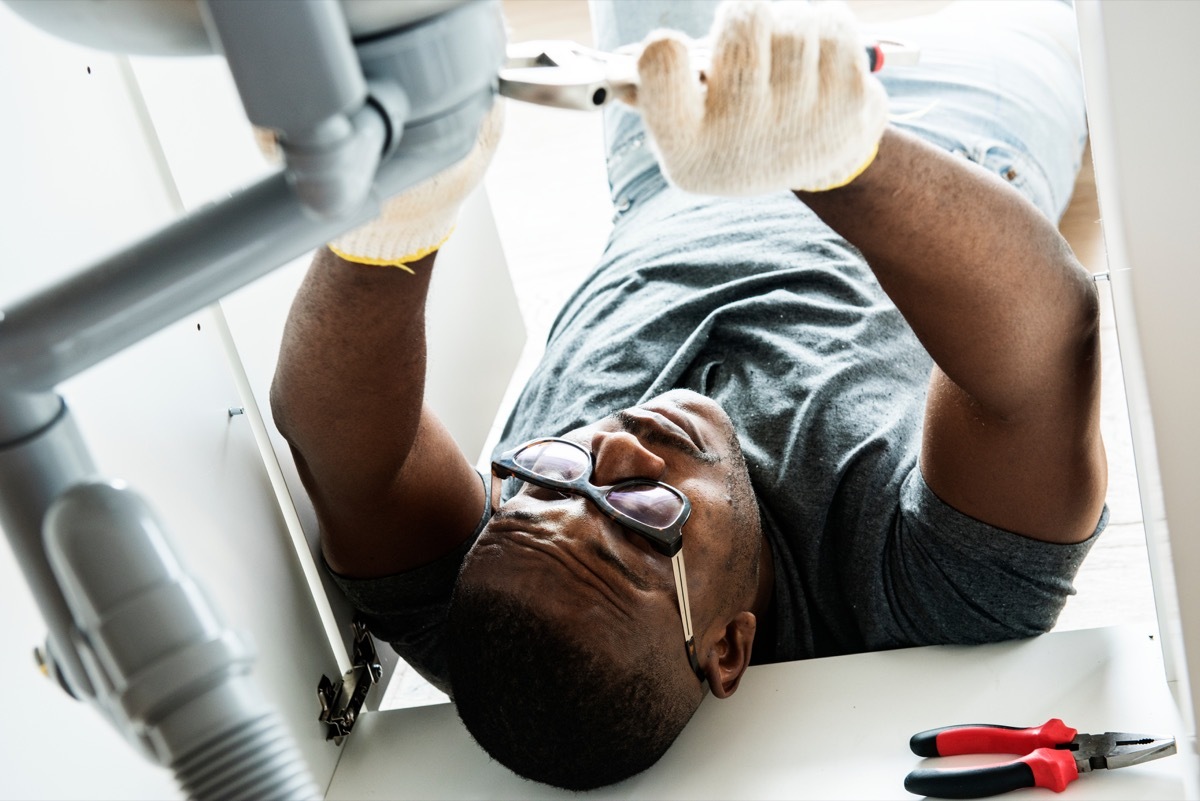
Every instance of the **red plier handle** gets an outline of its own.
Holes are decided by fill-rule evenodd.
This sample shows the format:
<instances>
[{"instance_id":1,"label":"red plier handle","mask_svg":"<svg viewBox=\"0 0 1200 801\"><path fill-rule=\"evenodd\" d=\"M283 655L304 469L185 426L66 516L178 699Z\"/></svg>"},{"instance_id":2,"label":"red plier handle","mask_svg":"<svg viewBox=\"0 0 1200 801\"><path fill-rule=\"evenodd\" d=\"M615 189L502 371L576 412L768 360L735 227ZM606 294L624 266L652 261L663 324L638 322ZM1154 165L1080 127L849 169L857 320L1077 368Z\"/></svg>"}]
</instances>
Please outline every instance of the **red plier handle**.
<instances>
[{"instance_id":1,"label":"red plier handle","mask_svg":"<svg viewBox=\"0 0 1200 801\"><path fill-rule=\"evenodd\" d=\"M1059 793L1079 775L1074 753L1066 748L1075 740L1077 730L1067 726L1059 719L1052 719L1042 726L1025 729L992 725L967 725L946 727L918 733L910 739L910 749L919 756L930 757L982 753L1007 753L1025 755L1010 762L962 770L917 769L909 773L905 780L905 789L916 794L944 798L974 798L994 795L1025 787L1043 787Z\"/></svg>"}]
</instances>

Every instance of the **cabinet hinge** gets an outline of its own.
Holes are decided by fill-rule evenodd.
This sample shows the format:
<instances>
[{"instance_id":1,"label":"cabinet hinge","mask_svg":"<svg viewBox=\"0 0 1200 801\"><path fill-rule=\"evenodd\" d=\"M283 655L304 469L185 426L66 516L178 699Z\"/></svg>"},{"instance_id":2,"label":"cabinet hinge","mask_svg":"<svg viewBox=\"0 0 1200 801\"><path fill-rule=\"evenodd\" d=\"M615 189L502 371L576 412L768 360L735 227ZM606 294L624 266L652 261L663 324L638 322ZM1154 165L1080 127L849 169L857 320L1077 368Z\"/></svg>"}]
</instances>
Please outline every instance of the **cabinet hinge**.
<instances>
[{"instance_id":1,"label":"cabinet hinge","mask_svg":"<svg viewBox=\"0 0 1200 801\"><path fill-rule=\"evenodd\" d=\"M353 636L352 657L353 667L339 680L335 682L325 675L321 676L317 690L320 707L319 721L327 725L327 739L339 745L351 731L361 711L371 687L380 681L382 670L372 638L364 624L356 621L352 625Z\"/></svg>"}]
</instances>

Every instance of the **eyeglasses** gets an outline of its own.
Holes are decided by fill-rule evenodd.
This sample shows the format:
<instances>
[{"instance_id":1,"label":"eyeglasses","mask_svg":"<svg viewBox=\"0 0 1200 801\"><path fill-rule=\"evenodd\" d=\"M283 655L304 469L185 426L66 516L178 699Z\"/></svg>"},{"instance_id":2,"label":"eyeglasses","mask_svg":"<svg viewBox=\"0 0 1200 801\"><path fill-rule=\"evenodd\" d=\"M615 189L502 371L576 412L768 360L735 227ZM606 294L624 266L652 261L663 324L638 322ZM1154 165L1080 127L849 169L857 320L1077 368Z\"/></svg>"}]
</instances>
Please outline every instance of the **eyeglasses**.
<instances>
[{"instance_id":1,"label":"eyeglasses","mask_svg":"<svg viewBox=\"0 0 1200 801\"><path fill-rule=\"evenodd\" d=\"M494 507L499 504L500 481L511 476L544 488L576 494L587 498L607 516L622 526L644 537L655 551L671 559L686 648L691 667L701 681L706 681L696 655L682 546L682 528L690 514L691 506L687 497L676 488L658 481L634 479L599 488L589 482L593 469L592 453L576 443L558 438L544 438L531 441L507 452L492 462L492 499Z\"/></svg>"}]
</instances>

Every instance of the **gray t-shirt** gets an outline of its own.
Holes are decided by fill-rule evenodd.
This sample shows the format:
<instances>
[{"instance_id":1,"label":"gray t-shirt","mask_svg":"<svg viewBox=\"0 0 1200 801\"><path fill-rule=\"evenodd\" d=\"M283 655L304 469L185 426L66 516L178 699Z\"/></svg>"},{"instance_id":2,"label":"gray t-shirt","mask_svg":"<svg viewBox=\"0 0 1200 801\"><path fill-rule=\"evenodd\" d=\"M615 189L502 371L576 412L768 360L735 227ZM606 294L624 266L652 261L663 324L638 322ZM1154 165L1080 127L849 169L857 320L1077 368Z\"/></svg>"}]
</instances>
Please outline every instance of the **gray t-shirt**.
<instances>
[{"instance_id":1,"label":"gray t-shirt","mask_svg":"<svg viewBox=\"0 0 1200 801\"><path fill-rule=\"evenodd\" d=\"M932 362L858 253L791 194L730 200L693 196L665 187L649 193L618 223L600 265L565 305L552 330L544 358L526 386L501 439L500 451L535 437L558 435L674 388L689 388L719 401L732 419L744 452L776 565L772 635L755 645L755 662L781 661L935 643L977 643L1029 636L1051 628L1072 589L1071 580L1095 539L1071 546L1043 543L986 525L945 505L926 485L917 466L923 411ZM445 690L441 621L465 546L434 565L384 579L339 582L382 638L391 641L412 665Z\"/></svg>"}]
</instances>

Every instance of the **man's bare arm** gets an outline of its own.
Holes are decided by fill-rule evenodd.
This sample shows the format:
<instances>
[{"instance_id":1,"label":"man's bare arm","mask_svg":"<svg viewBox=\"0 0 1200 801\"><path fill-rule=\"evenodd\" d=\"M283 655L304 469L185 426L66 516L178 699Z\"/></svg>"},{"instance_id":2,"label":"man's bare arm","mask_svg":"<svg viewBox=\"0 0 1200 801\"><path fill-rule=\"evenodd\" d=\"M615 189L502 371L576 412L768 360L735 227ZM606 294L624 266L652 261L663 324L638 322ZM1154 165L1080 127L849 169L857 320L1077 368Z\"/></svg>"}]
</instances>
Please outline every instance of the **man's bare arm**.
<instances>
[{"instance_id":1,"label":"man's bare arm","mask_svg":"<svg viewBox=\"0 0 1200 801\"><path fill-rule=\"evenodd\" d=\"M1061 542L1085 540L1097 523L1106 487L1106 465L1098 424L1100 371L1097 298L1094 285L1052 223L1003 180L897 130L886 131L873 164L849 186L823 193L796 193L833 228L861 250L885 289L936 362L928 400L921 466L928 485L946 502L974 518L1035 538Z\"/></svg>"},{"instance_id":2,"label":"man's bare arm","mask_svg":"<svg viewBox=\"0 0 1200 801\"><path fill-rule=\"evenodd\" d=\"M393 267L372 267L346 262L325 248L318 251L289 315L271 397L276 424L292 446L301 477L317 509L325 558L334 571L357 578L387 575L431 561L455 548L472 532L483 511L483 491L478 476L450 436L423 402L426 364L425 303L436 253L410 265L415 275Z\"/></svg>"}]
</instances>

